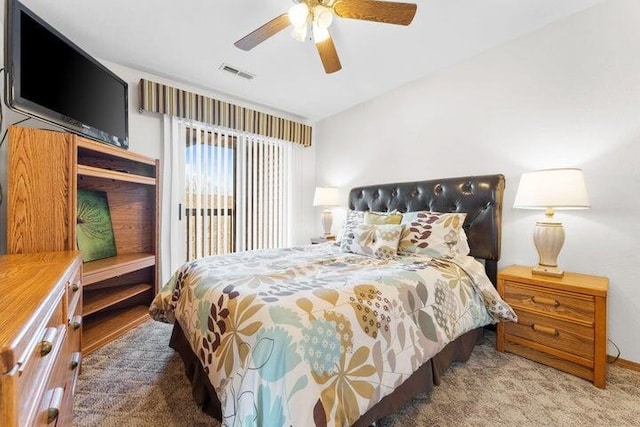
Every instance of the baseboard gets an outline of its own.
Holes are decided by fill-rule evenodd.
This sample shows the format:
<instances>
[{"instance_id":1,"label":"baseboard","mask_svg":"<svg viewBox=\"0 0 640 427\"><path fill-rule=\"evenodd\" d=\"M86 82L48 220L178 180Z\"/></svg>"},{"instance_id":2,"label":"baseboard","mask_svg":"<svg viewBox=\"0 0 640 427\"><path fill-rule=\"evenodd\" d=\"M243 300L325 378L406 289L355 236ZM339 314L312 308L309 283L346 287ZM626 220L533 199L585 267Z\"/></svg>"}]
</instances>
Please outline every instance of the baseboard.
<instances>
[{"instance_id":1,"label":"baseboard","mask_svg":"<svg viewBox=\"0 0 640 427\"><path fill-rule=\"evenodd\" d=\"M640 372L640 363L635 362L626 360L624 359L619 358L612 364L614 364L620 367ZM615 356L608 356L609 358L613 358Z\"/></svg>"}]
</instances>

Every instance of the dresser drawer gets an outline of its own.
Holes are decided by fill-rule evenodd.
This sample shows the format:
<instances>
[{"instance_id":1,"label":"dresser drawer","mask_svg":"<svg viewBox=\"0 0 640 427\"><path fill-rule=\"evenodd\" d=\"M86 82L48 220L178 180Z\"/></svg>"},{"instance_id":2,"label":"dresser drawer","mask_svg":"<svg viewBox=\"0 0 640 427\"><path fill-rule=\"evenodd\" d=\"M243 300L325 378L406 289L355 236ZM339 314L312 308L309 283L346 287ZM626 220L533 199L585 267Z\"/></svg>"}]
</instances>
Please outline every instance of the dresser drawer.
<instances>
[{"instance_id":1,"label":"dresser drawer","mask_svg":"<svg viewBox=\"0 0 640 427\"><path fill-rule=\"evenodd\" d=\"M16 391L16 398L19 426L29 425L38 411L39 402L50 377L54 376L55 364L64 345L66 330L66 320L64 316L64 306L63 299L61 299L43 328L39 330L37 340L25 357L10 374Z\"/></svg>"},{"instance_id":2,"label":"dresser drawer","mask_svg":"<svg viewBox=\"0 0 640 427\"><path fill-rule=\"evenodd\" d=\"M73 273L68 281L66 292L67 292L67 297L68 317L70 321L73 315L76 310L76 308L79 304L82 294L81 278L80 274L80 270L78 267Z\"/></svg>"},{"instance_id":3,"label":"dresser drawer","mask_svg":"<svg viewBox=\"0 0 640 427\"><path fill-rule=\"evenodd\" d=\"M523 338L530 341L534 342L592 360L594 356L594 332L593 328L579 324L557 319L536 313L516 309L518 317L518 323L507 322L504 326L506 334Z\"/></svg>"},{"instance_id":4,"label":"dresser drawer","mask_svg":"<svg viewBox=\"0 0 640 427\"><path fill-rule=\"evenodd\" d=\"M32 422L32 427L65 427L71 424L66 424L62 421L66 408L65 406L68 399L64 385L57 382L53 382L48 385L41 398L37 406L37 411Z\"/></svg>"},{"instance_id":5,"label":"dresser drawer","mask_svg":"<svg viewBox=\"0 0 640 427\"><path fill-rule=\"evenodd\" d=\"M62 251L41 253L0 255L0 291L3 296L0 300L0 426L5 427L59 426L64 427L72 425L72 392L77 370L71 370L72 352L78 352L80 333L71 334L70 319L82 311L82 297L80 288L74 292L70 285L75 281L80 283L82 266L80 253L75 251ZM56 411L48 411L53 407L58 409L56 418Z\"/></svg>"},{"instance_id":6,"label":"dresser drawer","mask_svg":"<svg viewBox=\"0 0 640 427\"><path fill-rule=\"evenodd\" d=\"M503 298L508 304L512 305L516 308L520 307L541 312L575 321L581 322L587 325L593 325L595 317L595 302L592 296L559 291L545 291L543 288L531 286L511 281L505 281Z\"/></svg>"},{"instance_id":7,"label":"dresser drawer","mask_svg":"<svg viewBox=\"0 0 640 427\"><path fill-rule=\"evenodd\" d=\"M66 373L66 380L72 396L75 392L75 386L81 367L81 362L82 358L81 351L81 339L83 318L81 314L82 310L82 305L78 304L75 311L71 315L69 322L64 354L64 364L61 369L63 369Z\"/></svg>"}]
</instances>

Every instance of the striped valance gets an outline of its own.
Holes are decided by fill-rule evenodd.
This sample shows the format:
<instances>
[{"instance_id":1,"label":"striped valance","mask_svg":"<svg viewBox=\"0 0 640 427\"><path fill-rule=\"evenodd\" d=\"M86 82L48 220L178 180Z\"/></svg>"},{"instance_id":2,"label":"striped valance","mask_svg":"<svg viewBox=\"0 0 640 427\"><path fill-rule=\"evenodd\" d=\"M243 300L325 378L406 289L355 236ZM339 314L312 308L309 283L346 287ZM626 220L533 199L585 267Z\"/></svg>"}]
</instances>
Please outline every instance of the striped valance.
<instances>
[{"instance_id":1,"label":"striped valance","mask_svg":"<svg viewBox=\"0 0 640 427\"><path fill-rule=\"evenodd\" d=\"M212 98L147 80L140 79L140 108L145 111L169 115L219 126L301 144L306 147L311 146L312 127L307 125Z\"/></svg>"}]
</instances>

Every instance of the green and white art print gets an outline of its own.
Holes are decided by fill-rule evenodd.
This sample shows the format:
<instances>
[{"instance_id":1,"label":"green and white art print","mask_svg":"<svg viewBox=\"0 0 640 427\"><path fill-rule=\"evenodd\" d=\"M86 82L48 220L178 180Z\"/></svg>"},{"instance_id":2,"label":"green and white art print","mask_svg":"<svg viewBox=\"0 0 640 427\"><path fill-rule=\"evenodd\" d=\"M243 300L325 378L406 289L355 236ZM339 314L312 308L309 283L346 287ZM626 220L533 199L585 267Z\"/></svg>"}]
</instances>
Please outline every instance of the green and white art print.
<instances>
[{"instance_id":1,"label":"green and white art print","mask_svg":"<svg viewBox=\"0 0 640 427\"><path fill-rule=\"evenodd\" d=\"M77 239L77 247L82 253L82 257L84 262L111 257L117 254L113 229L106 192L78 189L77 196L77 227L76 231Z\"/></svg>"}]
</instances>

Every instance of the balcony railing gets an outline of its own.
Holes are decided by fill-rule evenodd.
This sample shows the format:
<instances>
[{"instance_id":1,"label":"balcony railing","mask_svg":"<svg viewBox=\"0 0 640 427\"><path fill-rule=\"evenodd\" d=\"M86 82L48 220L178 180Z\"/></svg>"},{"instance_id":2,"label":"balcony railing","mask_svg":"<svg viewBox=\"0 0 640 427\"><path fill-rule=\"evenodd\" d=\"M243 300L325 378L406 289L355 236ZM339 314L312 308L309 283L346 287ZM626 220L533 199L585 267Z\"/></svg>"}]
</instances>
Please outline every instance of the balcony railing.
<instances>
[{"instance_id":1,"label":"balcony railing","mask_svg":"<svg viewBox=\"0 0 640 427\"><path fill-rule=\"evenodd\" d=\"M207 256L230 253L235 251L235 211L232 197L228 195L226 201L213 195L208 197L206 203L209 207L185 207L181 214L184 215L186 231L186 260L191 260ZM226 205L226 207L215 207L215 205Z\"/></svg>"}]
</instances>

